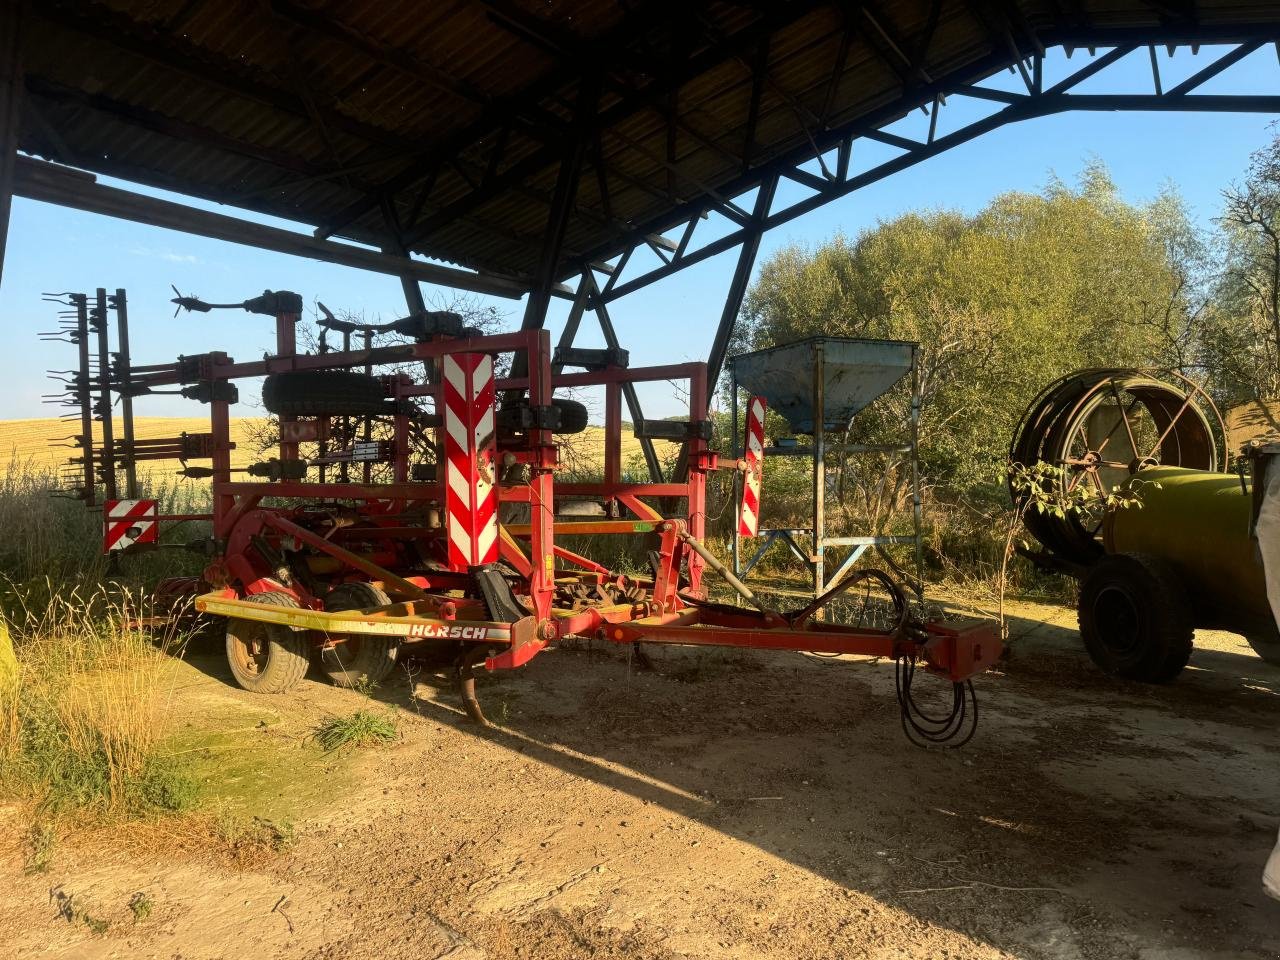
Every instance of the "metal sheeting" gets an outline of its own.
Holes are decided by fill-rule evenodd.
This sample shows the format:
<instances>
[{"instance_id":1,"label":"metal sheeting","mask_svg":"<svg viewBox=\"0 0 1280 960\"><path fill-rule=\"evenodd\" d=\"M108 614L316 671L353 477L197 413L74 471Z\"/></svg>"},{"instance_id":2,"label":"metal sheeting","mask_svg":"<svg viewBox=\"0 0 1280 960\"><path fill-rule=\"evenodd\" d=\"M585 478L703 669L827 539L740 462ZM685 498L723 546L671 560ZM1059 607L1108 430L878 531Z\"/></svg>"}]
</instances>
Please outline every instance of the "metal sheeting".
<instances>
[{"instance_id":1,"label":"metal sheeting","mask_svg":"<svg viewBox=\"0 0 1280 960\"><path fill-rule=\"evenodd\" d=\"M1045 44L1101 42L1135 29L1156 40L1245 37L1280 19L1276 3L1198 3L1194 19L1180 20L1155 4L1106 0L1060 5L1042 0L995 5L919 0L889 3L745 3L728 0L620 3L615 0L444 0L428 3L363 0L109 0L46 0L32 5L25 54L28 102L19 148L36 156L313 225L337 236L382 244L389 207L414 250L447 262L526 279L535 273L560 159L570 138L586 137L588 160L568 223L561 260L566 266L619 251L639 226L696 197L724 198L749 186L752 172L807 147L817 135L875 111L918 108L920 87L945 80L970 82L976 65L1028 56ZM573 117L585 83L600 90L596 108L585 121Z\"/></svg>"},{"instance_id":2,"label":"metal sheeting","mask_svg":"<svg viewBox=\"0 0 1280 960\"><path fill-rule=\"evenodd\" d=\"M819 348L823 355L823 410L824 430L839 430L848 425L852 417L888 390L911 371L917 345L903 341L839 338L811 338L782 346L735 356L729 361L735 382L750 394L765 397L769 409L783 416L794 432L802 434L814 433L814 403L815 365Z\"/></svg>"}]
</instances>

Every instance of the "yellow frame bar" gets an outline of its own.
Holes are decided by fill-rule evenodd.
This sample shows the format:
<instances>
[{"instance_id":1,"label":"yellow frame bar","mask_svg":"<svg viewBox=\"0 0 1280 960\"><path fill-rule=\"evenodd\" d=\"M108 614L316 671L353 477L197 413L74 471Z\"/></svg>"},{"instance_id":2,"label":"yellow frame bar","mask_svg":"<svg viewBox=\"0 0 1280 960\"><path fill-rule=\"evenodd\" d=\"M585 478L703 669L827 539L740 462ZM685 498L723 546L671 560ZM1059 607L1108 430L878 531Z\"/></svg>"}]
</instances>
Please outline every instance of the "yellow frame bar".
<instances>
[{"instance_id":1,"label":"yellow frame bar","mask_svg":"<svg viewBox=\"0 0 1280 960\"><path fill-rule=\"evenodd\" d=\"M511 642L510 624L485 621L447 620L415 616L394 616L385 613L353 611L327 612L276 606L224 598L215 592L196 597L194 604L197 611L208 614L275 624L330 634L355 634L397 636L413 639L455 639Z\"/></svg>"}]
</instances>

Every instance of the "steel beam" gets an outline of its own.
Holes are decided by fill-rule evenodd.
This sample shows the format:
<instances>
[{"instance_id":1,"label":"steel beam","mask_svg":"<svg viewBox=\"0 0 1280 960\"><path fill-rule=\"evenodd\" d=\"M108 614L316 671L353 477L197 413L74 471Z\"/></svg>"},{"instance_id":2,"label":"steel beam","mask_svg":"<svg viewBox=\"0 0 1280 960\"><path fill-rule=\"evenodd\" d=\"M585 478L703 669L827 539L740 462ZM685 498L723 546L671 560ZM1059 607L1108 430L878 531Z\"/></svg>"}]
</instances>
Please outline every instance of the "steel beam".
<instances>
[{"instance_id":1,"label":"steel beam","mask_svg":"<svg viewBox=\"0 0 1280 960\"><path fill-rule=\"evenodd\" d=\"M1265 40L1249 40L1232 48L1189 79L1159 94L1077 94L1069 91L1138 48L1134 45L1119 47L1100 55L1063 80L1046 89L1022 93L987 90L974 78L920 85L914 91L933 103L929 139L918 141L881 130L902 117L902 106L822 132L814 149L800 150L755 168L732 185L721 188L723 194L735 198L781 175L814 189L814 194L768 215L763 230L777 227L834 200L1007 124L1068 111L1102 112L1127 111L1280 112L1280 96L1237 96L1194 93L1204 83L1261 46ZM651 237L670 231L685 231L677 253L643 274L629 276L619 268L606 285L602 297L610 302L695 264L738 247L759 233L751 223L698 248L687 243L689 232L713 205L701 199L688 202L659 218L636 224L621 255L626 260ZM1003 109L942 136L935 133L939 103L950 95L1004 103ZM903 153L850 178L846 161L859 139L886 141ZM800 168L831 149L840 151L839 174L828 180ZM582 256L595 260L619 256L617 248L586 250ZM1032 57L1036 76L1041 76L1041 56Z\"/></svg>"},{"instance_id":2,"label":"steel beam","mask_svg":"<svg viewBox=\"0 0 1280 960\"><path fill-rule=\"evenodd\" d=\"M12 197L14 193L18 138L21 119L23 96L22 43L27 10L25 0L0 0L0 279L2 279Z\"/></svg>"},{"instance_id":3,"label":"steel beam","mask_svg":"<svg viewBox=\"0 0 1280 960\"><path fill-rule=\"evenodd\" d=\"M590 300L601 328L607 346L611 349L617 349L621 347L620 341L604 301L599 296L599 292L594 275L588 271L584 279L589 284ZM651 439L644 437L639 439L652 482L664 483L662 469ZM632 420L634 431L644 420L642 409L633 383L623 382L622 393Z\"/></svg>"},{"instance_id":4,"label":"steel beam","mask_svg":"<svg viewBox=\"0 0 1280 960\"><path fill-rule=\"evenodd\" d=\"M745 236L741 244L738 259L727 293L708 358L707 387L709 394L714 392L726 358L728 348L737 325L737 320L759 249L769 212L775 197L779 178L775 176L761 184L754 207L750 225L744 230ZM682 482L688 476L688 444L682 446L673 470L673 481Z\"/></svg>"},{"instance_id":5,"label":"steel beam","mask_svg":"<svg viewBox=\"0 0 1280 960\"><path fill-rule=\"evenodd\" d=\"M513 279L485 276L332 241L328 241L99 184L91 174L23 157L18 159L14 179L15 195L183 232L396 276L407 274L418 280L495 296L518 299L528 290L526 285Z\"/></svg>"},{"instance_id":6,"label":"steel beam","mask_svg":"<svg viewBox=\"0 0 1280 960\"><path fill-rule=\"evenodd\" d=\"M409 251L403 244L401 227L393 205L388 201L383 202L383 214L389 236L387 243L382 248L384 253L402 258L407 264L412 262ZM401 272L399 276L408 309L411 314L426 312L426 307L418 278L409 272Z\"/></svg>"},{"instance_id":7,"label":"steel beam","mask_svg":"<svg viewBox=\"0 0 1280 960\"><path fill-rule=\"evenodd\" d=\"M779 179L775 176L760 186L752 218L752 225L747 231L740 249L738 260L730 284L708 358L708 390L714 390L723 367L729 345L737 326L737 321L756 259L768 216L775 197Z\"/></svg>"},{"instance_id":8,"label":"steel beam","mask_svg":"<svg viewBox=\"0 0 1280 960\"><path fill-rule=\"evenodd\" d=\"M576 196L587 148L587 138L577 135L571 139L561 163L543 237L541 258L534 286L529 295L522 324L523 329L539 329L544 325L552 288L555 284L560 257ZM583 119L590 113L594 113L595 96L585 92L579 107L579 120Z\"/></svg>"}]
</instances>

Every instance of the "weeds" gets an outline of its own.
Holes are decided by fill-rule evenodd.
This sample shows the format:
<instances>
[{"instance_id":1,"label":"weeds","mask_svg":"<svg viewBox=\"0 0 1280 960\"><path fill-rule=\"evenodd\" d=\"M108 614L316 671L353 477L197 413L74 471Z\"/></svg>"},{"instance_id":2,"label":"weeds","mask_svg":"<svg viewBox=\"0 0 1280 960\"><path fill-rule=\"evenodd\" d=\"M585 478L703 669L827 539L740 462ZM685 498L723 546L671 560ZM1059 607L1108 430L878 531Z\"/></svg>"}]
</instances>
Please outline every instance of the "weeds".
<instances>
[{"instance_id":1,"label":"weeds","mask_svg":"<svg viewBox=\"0 0 1280 960\"><path fill-rule=\"evenodd\" d=\"M29 850L27 859L24 865L24 873L28 875L43 873L49 869L57 843L57 834L52 824L48 823L33 824L28 840Z\"/></svg>"},{"instance_id":2,"label":"weeds","mask_svg":"<svg viewBox=\"0 0 1280 960\"><path fill-rule=\"evenodd\" d=\"M151 915L154 905L149 895L142 890L133 895L128 904L130 910L132 914L135 925L145 920Z\"/></svg>"},{"instance_id":3,"label":"weeds","mask_svg":"<svg viewBox=\"0 0 1280 960\"><path fill-rule=\"evenodd\" d=\"M397 737L396 720L392 714L358 710L344 717L332 717L322 723L315 732L316 740L325 751L330 752L346 747L364 747L392 741Z\"/></svg>"},{"instance_id":4,"label":"weeds","mask_svg":"<svg viewBox=\"0 0 1280 960\"><path fill-rule=\"evenodd\" d=\"M227 847L236 858L242 862L256 859L258 855L278 853L293 846L296 840L296 831L292 822L288 820L277 822L255 816L245 816L224 807L213 820L214 833Z\"/></svg>"},{"instance_id":5,"label":"weeds","mask_svg":"<svg viewBox=\"0 0 1280 960\"><path fill-rule=\"evenodd\" d=\"M59 888L51 891L50 897L56 905L59 913L68 923L74 924L80 922L84 923L94 935L103 935L110 929L109 921L96 917L89 913L83 902L74 895L68 894Z\"/></svg>"},{"instance_id":6,"label":"weeds","mask_svg":"<svg viewBox=\"0 0 1280 960\"><path fill-rule=\"evenodd\" d=\"M60 484L56 471L34 461L14 458L0 472L0 526L7 534L0 542L0 571L42 604L58 594L60 584L98 582L107 570L100 548L102 533L100 511L86 509L82 502L57 496ZM149 497L160 501L162 513L194 514L208 511L211 489L206 485L174 481L172 476L146 476L143 481ZM129 558L129 576L139 583L151 583L184 570L174 570L176 564L198 573L201 559L171 551L157 551ZM176 532L182 540L196 534L200 524L189 524Z\"/></svg>"}]
</instances>

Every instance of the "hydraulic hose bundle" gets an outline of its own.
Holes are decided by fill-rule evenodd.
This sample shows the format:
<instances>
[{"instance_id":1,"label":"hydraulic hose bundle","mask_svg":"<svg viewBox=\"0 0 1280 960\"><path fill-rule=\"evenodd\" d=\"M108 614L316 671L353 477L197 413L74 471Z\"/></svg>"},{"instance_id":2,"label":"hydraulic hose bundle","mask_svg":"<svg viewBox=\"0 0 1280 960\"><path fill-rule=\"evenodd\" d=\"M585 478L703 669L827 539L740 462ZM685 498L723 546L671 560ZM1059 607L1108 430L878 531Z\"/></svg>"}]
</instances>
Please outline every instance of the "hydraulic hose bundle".
<instances>
[{"instance_id":1,"label":"hydraulic hose bundle","mask_svg":"<svg viewBox=\"0 0 1280 960\"><path fill-rule=\"evenodd\" d=\"M937 747L954 749L966 744L976 732L978 716L977 696L971 680L952 683L952 698L950 710L944 715L936 716L922 709L913 697L912 689L919 658L899 647L895 655L895 691L900 710L902 728L909 742L924 748ZM912 616L907 597L901 585L884 571L870 568L856 571L801 610L787 617L792 628L800 628L819 610L836 597L861 582L870 580L878 583L887 591L893 604L895 620L891 630L894 636L923 642L929 638L923 624Z\"/></svg>"}]
</instances>

